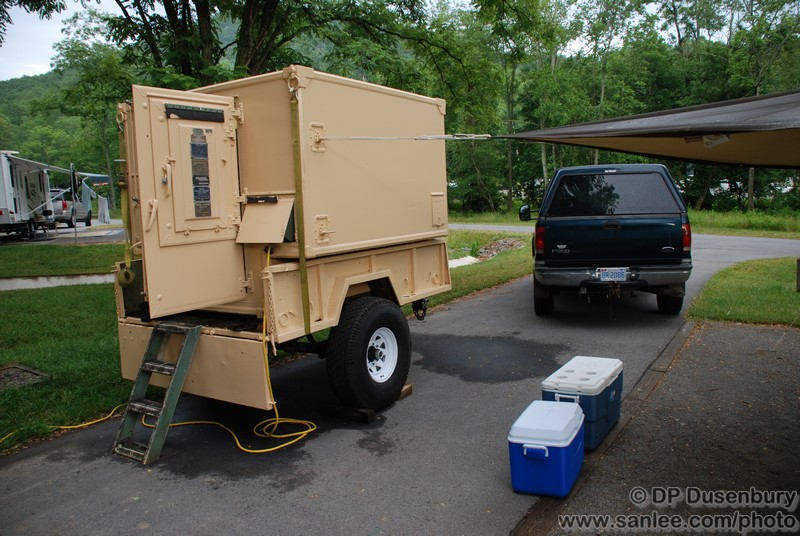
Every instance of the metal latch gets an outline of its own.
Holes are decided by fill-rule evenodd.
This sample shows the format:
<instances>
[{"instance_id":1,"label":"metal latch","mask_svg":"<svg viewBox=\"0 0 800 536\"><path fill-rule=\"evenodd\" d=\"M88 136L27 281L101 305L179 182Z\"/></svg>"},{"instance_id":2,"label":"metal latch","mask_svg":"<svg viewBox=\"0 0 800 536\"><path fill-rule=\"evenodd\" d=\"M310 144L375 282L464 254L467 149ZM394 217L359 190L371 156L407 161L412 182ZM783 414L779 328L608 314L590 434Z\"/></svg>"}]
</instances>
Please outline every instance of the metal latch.
<instances>
[{"instance_id":1,"label":"metal latch","mask_svg":"<svg viewBox=\"0 0 800 536\"><path fill-rule=\"evenodd\" d=\"M325 152L326 148L325 137L326 136L324 124L315 122L310 124L311 134L311 151L319 153Z\"/></svg>"},{"instance_id":2,"label":"metal latch","mask_svg":"<svg viewBox=\"0 0 800 536\"><path fill-rule=\"evenodd\" d=\"M328 244L330 241L330 237L335 231L331 227L328 214L322 214L315 216L315 229L317 234L316 243L319 244Z\"/></svg>"}]
</instances>

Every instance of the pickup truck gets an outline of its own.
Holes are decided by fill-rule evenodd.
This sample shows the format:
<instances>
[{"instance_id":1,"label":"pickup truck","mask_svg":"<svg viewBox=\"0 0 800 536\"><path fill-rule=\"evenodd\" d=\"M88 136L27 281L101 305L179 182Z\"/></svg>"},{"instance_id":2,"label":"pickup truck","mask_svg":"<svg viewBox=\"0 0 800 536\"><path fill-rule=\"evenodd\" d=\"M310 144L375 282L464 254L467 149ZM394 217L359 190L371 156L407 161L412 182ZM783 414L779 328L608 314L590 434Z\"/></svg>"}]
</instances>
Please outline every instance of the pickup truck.
<instances>
[{"instance_id":1,"label":"pickup truck","mask_svg":"<svg viewBox=\"0 0 800 536\"><path fill-rule=\"evenodd\" d=\"M600 292L612 298L620 297L623 289L637 290L655 294L659 313L678 315L682 309L686 283L692 270L691 249L691 230L684 201L666 167L658 164L612 164L565 168L558 170L550 182L540 207L532 245L534 262L534 312L538 315L549 315L554 311L554 297L563 291L576 291L582 296ZM531 208L526 205L520 208L520 220L531 220Z\"/></svg>"},{"instance_id":2,"label":"pickup truck","mask_svg":"<svg viewBox=\"0 0 800 536\"><path fill-rule=\"evenodd\" d=\"M92 212L86 208L80 200L76 203L73 203L70 190L66 189L50 189L50 195L53 205L53 212L54 224L65 223L69 228L73 228L77 221L83 221L87 227L91 225Z\"/></svg>"}]
</instances>

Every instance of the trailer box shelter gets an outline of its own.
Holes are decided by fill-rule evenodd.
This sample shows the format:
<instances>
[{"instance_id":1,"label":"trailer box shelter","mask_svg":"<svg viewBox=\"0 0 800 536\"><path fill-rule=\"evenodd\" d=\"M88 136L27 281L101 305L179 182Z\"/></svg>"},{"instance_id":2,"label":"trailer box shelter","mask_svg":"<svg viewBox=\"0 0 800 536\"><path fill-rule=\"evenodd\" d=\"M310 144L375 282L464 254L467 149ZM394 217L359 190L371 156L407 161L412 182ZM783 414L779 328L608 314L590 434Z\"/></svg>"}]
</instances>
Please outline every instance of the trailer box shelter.
<instances>
[{"instance_id":1,"label":"trailer box shelter","mask_svg":"<svg viewBox=\"0 0 800 536\"><path fill-rule=\"evenodd\" d=\"M444 141L411 139L444 134L445 101L314 71L293 65L281 71L186 92L135 86L131 103L119 105L126 141L126 175L130 230L130 258L120 265L117 289L120 343L123 377L135 378L154 327L163 318L201 326L201 334L183 391L264 409L272 406L265 379L264 345L279 346L333 327L327 345L310 346L326 353L332 388L347 403L381 408L396 398L408 372L408 328L398 306L413 303L418 310L427 298L451 288L446 249L447 215ZM371 361L378 354L391 360L398 374L377 371ZM362 348L350 348L343 334L367 330ZM351 352L356 352L362 372L342 371ZM370 323L374 311L385 318Z\"/></svg>"}]
</instances>

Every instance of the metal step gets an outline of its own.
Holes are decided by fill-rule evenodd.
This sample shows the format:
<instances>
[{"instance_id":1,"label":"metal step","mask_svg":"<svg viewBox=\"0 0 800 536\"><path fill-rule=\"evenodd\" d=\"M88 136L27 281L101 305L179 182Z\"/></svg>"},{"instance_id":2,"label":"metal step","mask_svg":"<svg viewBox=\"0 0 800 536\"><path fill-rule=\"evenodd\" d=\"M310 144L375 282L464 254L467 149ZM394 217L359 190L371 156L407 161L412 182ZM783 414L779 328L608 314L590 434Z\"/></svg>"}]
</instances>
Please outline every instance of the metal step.
<instances>
[{"instance_id":1,"label":"metal step","mask_svg":"<svg viewBox=\"0 0 800 536\"><path fill-rule=\"evenodd\" d=\"M159 361L145 361L142 365L141 369L149 372L156 373L168 376L174 375L176 369L176 365L175 363Z\"/></svg>"},{"instance_id":2,"label":"metal step","mask_svg":"<svg viewBox=\"0 0 800 536\"><path fill-rule=\"evenodd\" d=\"M161 414L163 410L163 405L162 403L144 399L130 402L128 406L128 411L151 416L158 418Z\"/></svg>"},{"instance_id":3,"label":"metal step","mask_svg":"<svg viewBox=\"0 0 800 536\"><path fill-rule=\"evenodd\" d=\"M133 459L140 462L144 462L147 452L147 445L127 440L114 445L114 453Z\"/></svg>"}]
</instances>

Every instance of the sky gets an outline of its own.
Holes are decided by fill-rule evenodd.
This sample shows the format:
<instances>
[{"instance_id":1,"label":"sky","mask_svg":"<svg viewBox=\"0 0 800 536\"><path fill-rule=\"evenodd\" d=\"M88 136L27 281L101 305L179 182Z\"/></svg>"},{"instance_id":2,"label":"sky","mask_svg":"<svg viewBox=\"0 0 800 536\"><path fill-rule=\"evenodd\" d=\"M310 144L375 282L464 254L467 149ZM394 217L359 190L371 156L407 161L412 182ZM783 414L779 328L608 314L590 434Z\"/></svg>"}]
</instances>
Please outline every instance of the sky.
<instances>
[{"instance_id":1,"label":"sky","mask_svg":"<svg viewBox=\"0 0 800 536\"><path fill-rule=\"evenodd\" d=\"M51 70L50 61L54 55L53 44L65 38L61 31L63 21L74 13L82 10L79 3L72 0L67 0L67 9L60 14L56 14L50 19L40 20L37 14L26 13L23 9L15 6L10 11L12 22L6 29L5 41L0 48L0 80L43 74ZM115 3L111 0L102 0L100 6L96 6L100 11L117 12Z\"/></svg>"}]
</instances>

